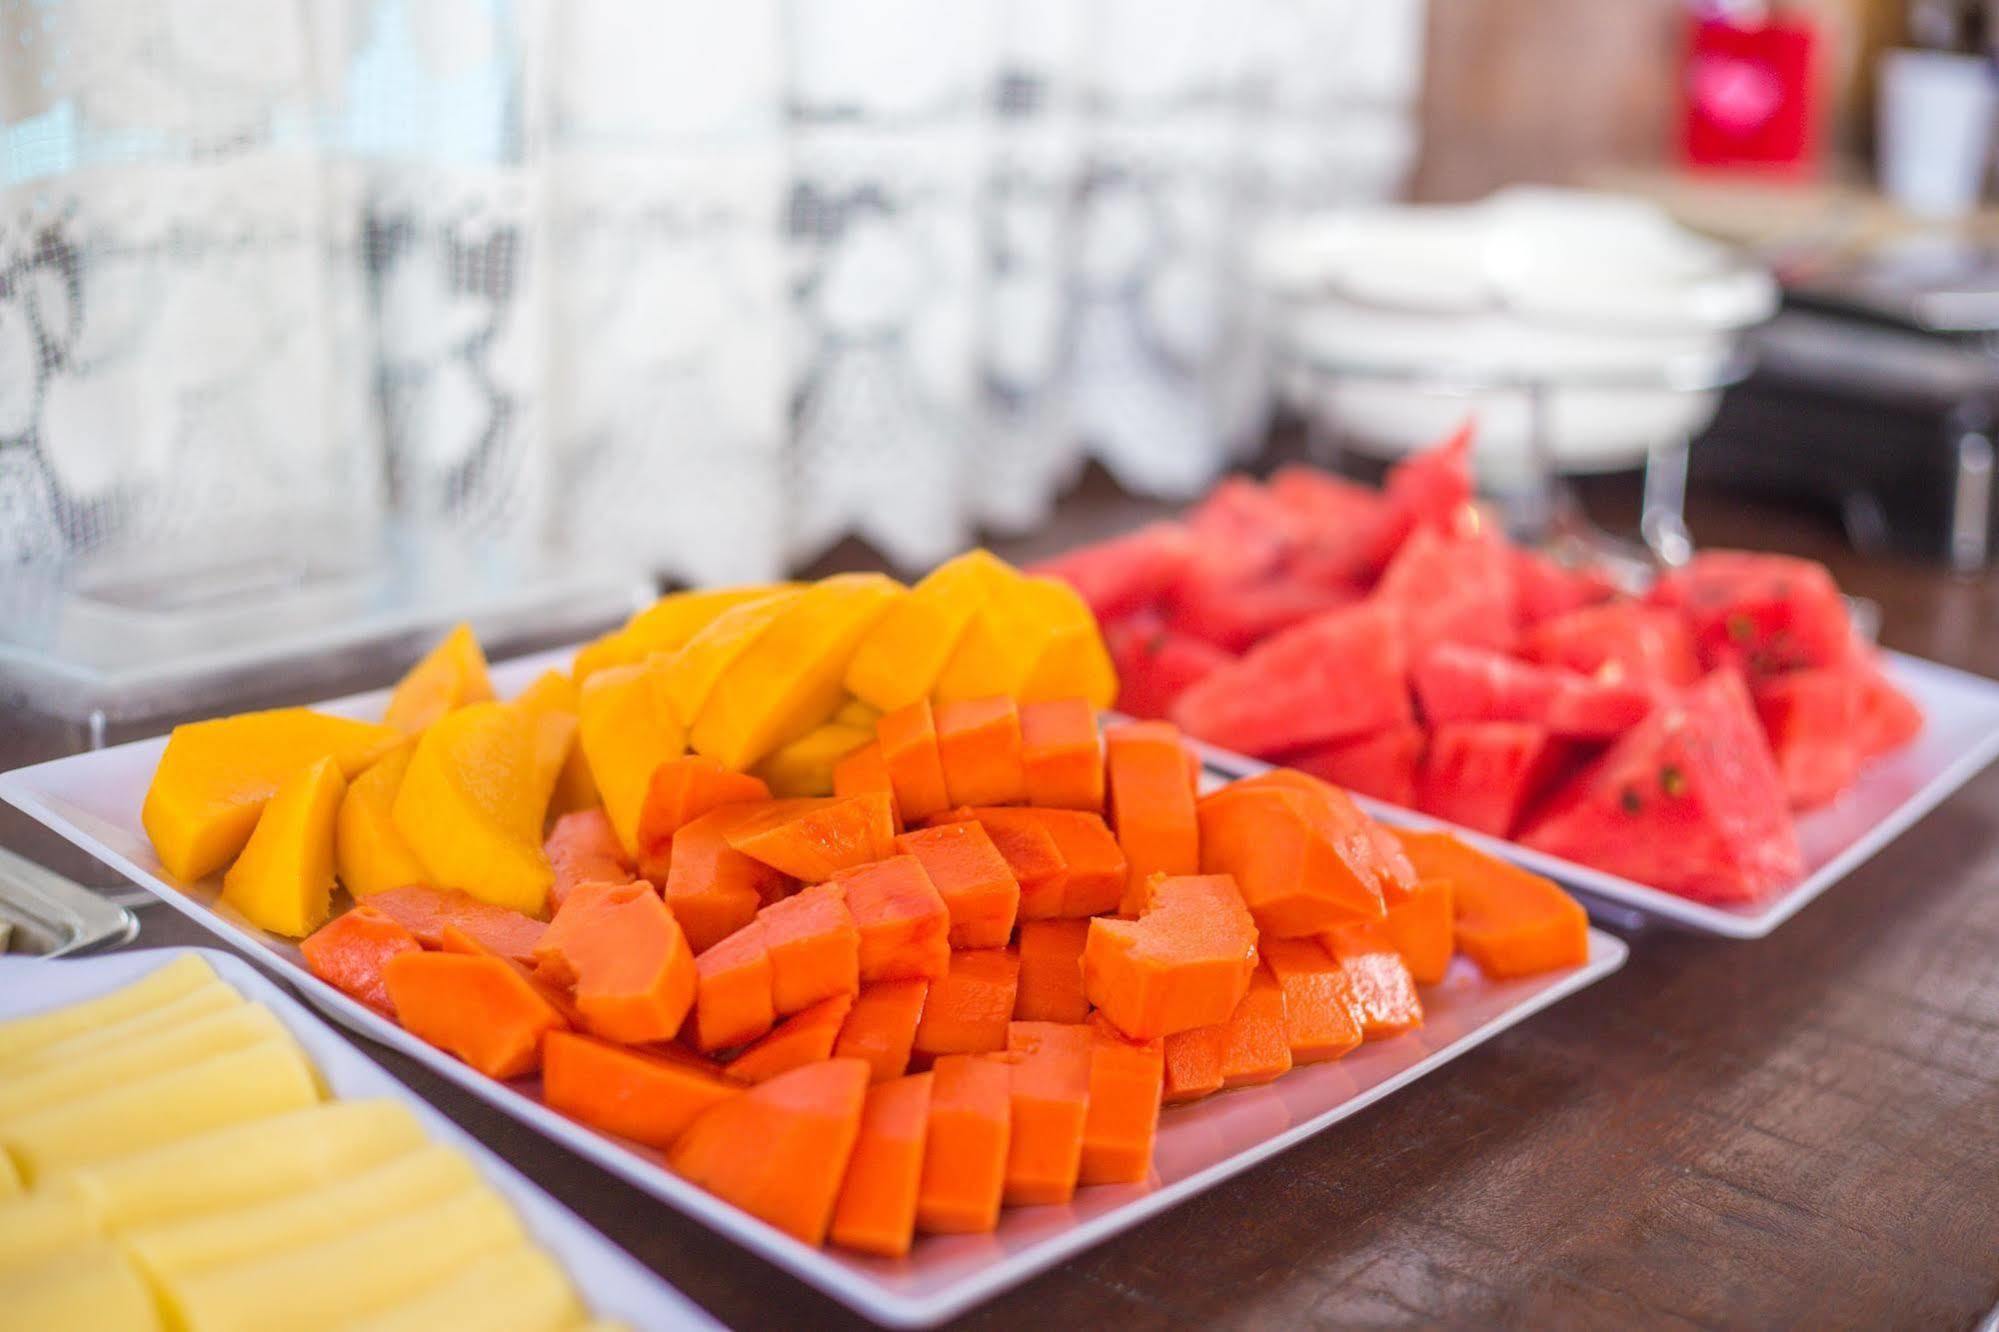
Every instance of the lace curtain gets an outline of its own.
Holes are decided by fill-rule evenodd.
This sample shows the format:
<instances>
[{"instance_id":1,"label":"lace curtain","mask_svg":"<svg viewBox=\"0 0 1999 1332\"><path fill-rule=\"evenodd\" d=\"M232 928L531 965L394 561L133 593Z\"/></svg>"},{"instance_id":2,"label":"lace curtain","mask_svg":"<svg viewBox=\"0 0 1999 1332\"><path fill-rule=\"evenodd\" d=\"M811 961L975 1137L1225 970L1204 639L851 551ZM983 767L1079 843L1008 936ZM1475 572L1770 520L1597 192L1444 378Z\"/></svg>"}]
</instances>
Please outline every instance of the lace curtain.
<instances>
[{"instance_id":1,"label":"lace curtain","mask_svg":"<svg viewBox=\"0 0 1999 1332\"><path fill-rule=\"evenodd\" d=\"M1189 494L1259 434L1268 396L1253 307L1236 276L1246 235L1266 217L1394 193L1411 156L1422 0L732 0L0 0L0 564L58 569L243 568L277 547L318 560L441 532L485 553L608 561L694 582L768 577L853 533L912 567L962 546L977 528L1031 525L1089 456L1138 491Z\"/></svg>"}]
</instances>

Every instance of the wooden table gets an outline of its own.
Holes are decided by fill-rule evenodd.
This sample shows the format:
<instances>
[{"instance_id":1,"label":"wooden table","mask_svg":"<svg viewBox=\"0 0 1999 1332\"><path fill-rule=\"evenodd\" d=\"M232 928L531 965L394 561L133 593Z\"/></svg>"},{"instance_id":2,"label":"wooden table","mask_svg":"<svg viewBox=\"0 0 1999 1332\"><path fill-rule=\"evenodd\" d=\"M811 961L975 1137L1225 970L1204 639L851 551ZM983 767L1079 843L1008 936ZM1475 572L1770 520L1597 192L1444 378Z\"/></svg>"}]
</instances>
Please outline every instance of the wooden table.
<instances>
[{"instance_id":1,"label":"wooden table","mask_svg":"<svg viewBox=\"0 0 1999 1332\"><path fill-rule=\"evenodd\" d=\"M978 1327L1397 1325L1505 1326L1968 1327L1999 1302L1999 771L1990 771L1765 941L1729 942L1663 932L1638 935L1624 971L1310 1141L999 1298L964 1320ZM402 1056L364 1048L584 1216L734 1327L829 1326L854 1322L841 1306L511 1122ZM1848 590L1880 601L1889 645L1999 677L1999 578L1957 581L1927 569L1856 560L1827 528L1696 495L1692 518L1701 541L1792 550L1826 560ZM1003 550L1031 555L1134 523L1152 511L1093 479L1045 532ZM10 809L0 809L0 841L90 884L113 876ZM70 751L82 743L76 729L12 715L0 720L0 769ZM180 915L147 909L140 945L216 943ZM388 682L387 664L353 688Z\"/></svg>"}]
</instances>

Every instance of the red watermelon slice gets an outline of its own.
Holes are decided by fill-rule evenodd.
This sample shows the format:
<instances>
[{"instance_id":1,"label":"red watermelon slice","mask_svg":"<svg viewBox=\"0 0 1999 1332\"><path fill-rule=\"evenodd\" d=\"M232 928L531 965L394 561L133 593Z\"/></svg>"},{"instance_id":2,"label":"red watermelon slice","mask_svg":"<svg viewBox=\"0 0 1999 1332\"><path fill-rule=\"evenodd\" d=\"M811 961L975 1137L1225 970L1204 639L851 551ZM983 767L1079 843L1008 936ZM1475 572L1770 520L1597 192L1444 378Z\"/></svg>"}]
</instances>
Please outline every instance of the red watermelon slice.
<instances>
[{"instance_id":1,"label":"red watermelon slice","mask_svg":"<svg viewBox=\"0 0 1999 1332\"><path fill-rule=\"evenodd\" d=\"M1101 622L1107 622L1148 607L1168 592L1180 577L1193 553L1193 542L1179 524L1155 523L1126 535L1085 546L1035 566L1031 572L1057 577L1074 587Z\"/></svg>"},{"instance_id":2,"label":"red watermelon slice","mask_svg":"<svg viewBox=\"0 0 1999 1332\"><path fill-rule=\"evenodd\" d=\"M1817 562L1787 556L1723 550L1704 552L1658 581L1649 598L1656 604L1671 607L1684 615L1704 666L1735 665L1753 678L1793 670L1837 665L1845 659L1853 639L1846 604L1829 572Z\"/></svg>"},{"instance_id":3,"label":"red watermelon slice","mask_svg":"<svg viewBox=\"0 0 1999 1332\"><path fill-rule=\"evenodd\" d=\"M1417 774L1425 743L1425 731L1414 723L1399 723L1359 738L1304 750L1285 759L1286 765L1357 793L1404 806L1416 806Z\"/></svg>"},{"instance_id":4,"label":"red watermelon slice","mask_svg":"<svg viewBox=\"0 0 1999 1332\"><path fill-rule=\"evenodd\" d=\"M1229 476L1222 481L1186 516L1186 527L1194 549L1192 573L1222 582L1240 582L1268 575L1280 565L1288 550L1288 513L1258 482L1242 476Z\"/></svg>"},{"instance_id":5,"label":"red watermelon slice","mask_svg":"<svg viewBox=\"0 0 1999 1332\"><path fill-rule=\"evenodd\" d=\"M1858 681L1856 741L1863 758L1870 758L1900 748L1914 740L1924 727L1922 710L1883 674L1878 658L1871 650L1856 645L1852 666Z\"/></svg>"},{"instance_id":6,"label":"red watermelon slice","mask_svg":"<svg viewBox=\"0 0 1999 1332\"><path fill-rule=\"evenodd\" d=\"M1286 515L1291 547L1286 567L1299 580L1339 589L1364 587L1379 572L1383 528L1388 519L1388 505L1379 493L1312 467L1293 465L1279 469L1268 484L1268 493Z\"/></svg>"},{"instance_id":7,"label":"red watermelon slice","mask_svg":"<svg viewBox=\"0 0 1999 1332\"><path fill-rule=\"evenodd\" d=\"M1618 592L1617 584L1599 570L1566 568L1539 552L1515 547L1510 554L1516 591L1516 611L1520 625L1527 627L1568 612L1614 599Z\"/></svg>"},{"instance_id":8,"label":"red watermelon slice","mask_svg":"<svg viewBox=\"0 0 1999 1332\"><path fill-rule=\"evenodd\" d=\"M1371 602L1324 613L1264 641L1237 660L1214 670L1180 696L1170 715L1185 731L1209 742L1249 754L1268 755L1332 742L1412 720L1399 615L1393 606Z\"/></svg>"},{"instance_id":9,"label":"red watermelon slice","mask_svg":"<svg viewBox=\"0 0 1999 1332\"><path fill-rule=\"evenodd\" d=\"M1561 770L1567 749L1543 727L1526 721L1447 722L1432 729L1418 778L1417 806L1424 811L1472 829L1503 837L1510 833L1523 812Z\"/></svg>"},{"instance_id":10,"label":"red watermelon slice","mask_svg":"<svg viewBox=\"0 0 1999 1332\"><path fill-rule=\"evenodd\" d=\"M1412 532L1426 526L1455 531L1476 492L1469 458L1474 436L1474 422L1469 417L1459 428L1434 447L1416 455L1390 469L1383 483L1387 514L1380 531L1376 553L1377 567L1386 564Z\"/></svg>"},{"instance_id":11,"label":"red watermelon slice","mask_svg":"<svg viewBox=\"0 0 1999 1332\"><path fill-rule=\"evenodd\" d=\"M1860 678L1852 671L1843 667L1790 672L1764 679L1753 687L1754 701L1792 808L1814 808L1833 801L1855 778L1862 757L1858 742Z\"/></svg>"},{"instance_id":12,"label":"red watermelon slice","mask_svg":"<svg viewBox=\"0 0 1999 1332\"><path fill-rule=\"evenodd\" d=\"M1449 535L1430 527L1420 527L1404 542L1378 583L1373 598L1397 604L1403 612L1409 651L1418 660L1434 645L1445 642L1470 643L1498 649L1510 649L1516 636L1514 589L1504 538L1483 526L1469 535Z\"/></svg>"},{"instance_id":13,"label":"red watermelon slice","mask_svg":"<svg viewBox=\"0 0 1999 1332\"><path fill-rule=\"evenodd\" d=\"M1228 582L1192 575L1183 579L1170 602L1170 626L1180 633L1206 641L1233 654L1241 652L1257 642L1323 612L1359 601L1360 592L1302 581L1278 572L1250 582Z\"/></svg>"},{"instance_id":14,"label":"red watermelon slice","mask_svg":"<svg viewBox=\"0 0 1999 1332\"><path fill-rule=\"evenodd\" d=\"M1205 641L1172 631L1156 613L1150 612L1111 622L1104 629L1104 637L1119 678L1118 710L1142 719L1164 719L1181 693L1218 667L1233 661L1232 655Z\"/></svg>"},{"instance_id":15,"label":"red watermelon slice","mask_svg":"<svg viewBox=\"0 0 1999 1332\"><path fill-rule=\"evenodd\" d=\"M1411 679L1426 719L1433 725L1455 722L1502 721L1538 723L1557 735L1585 739L1610 739L1648 716L1654 702L1651 689L1625 681L1608 681L1560 668L1524 662L1487 649L1446 642L1434 648L1415 667Z\"/></svg>"},{"instance_id":16,"label":"red watermelon slice","mask_svg":"<svg viewBox=\"0 0 1999 1332\"><path fill-rule=\"evenodd\" d=\"M1561 791L1519 838L1529 846L1697 900L1720 903L1754 901L1798 877L1804 868L1782 784L1740 674L1724 668L1663 705Z\"/></svg>"},{"instance_id":17,"label":"red watermelon slice","mask_svg":"<svg viewBox=\"0 0 1999 1332\"><path fill-rule=\"evenodd\" d=\"M1627 681L1643 685L1685 686L1694 682L1702 674L1687 627L1673 611L1632 602L1615 602L1573 611L1543 622L1528 631L1523 641L1523 655L1542 664L1558 666L1609 681Z\"/></svg>"}]
</instances>

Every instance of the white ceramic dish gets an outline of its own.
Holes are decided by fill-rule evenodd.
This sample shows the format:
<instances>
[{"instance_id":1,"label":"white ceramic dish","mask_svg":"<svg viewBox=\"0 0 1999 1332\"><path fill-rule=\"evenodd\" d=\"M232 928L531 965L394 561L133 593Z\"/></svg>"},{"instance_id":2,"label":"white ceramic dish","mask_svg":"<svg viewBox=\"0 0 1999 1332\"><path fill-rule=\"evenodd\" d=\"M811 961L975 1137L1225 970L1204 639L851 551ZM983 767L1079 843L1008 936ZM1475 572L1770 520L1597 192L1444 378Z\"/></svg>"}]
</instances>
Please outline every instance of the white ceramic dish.
<instances>
[{"instance_id":1,"label":"white ceramic dish","mask_svg":"<svg viewBox=\"0 0 1999 1332\"><path fill-rule=\"evenodd\" d=\"M1568 971L1503 983L1489 982L1461 959L1442 983L1425 991L1426 1027L1412 1034L1363 1047L1340 1061L1301 1069L1267 1086L1231 1092L1167 1111L1162 1119L1153 1179L1144 1185L1084 1188L1071 1206L1009 1209L995 1235L923 1239L907 1261L876 1260L804 1245L672 1175L659 1164L658 1154L582 1127L539 1104L532 1083L496 1084L310 975L293 943L267 934L216 902L214 883L183 891L165 878L137 820L141 800L165 741L157 737L0 774L0 795L187 915L279 971L316 1007L348 1029L400 1050L545 1135L734 1240L874 1320L899 1327L932 1325L1313 1135L1618 968L1628 953L1621 940L1592 930L1588 962ZM508 697L546 668L567 663L569 652L550 652L505 663L492 670L497 692ZM380 715L386 690L321 705L350 715Z\"/></svg>"},{"instance_id":2,"label":"white ceramic dish","mask_svg":"<svg viewBox=\"0 0 1999 1332\"><path fill-rule=\"evenodd\" d=\"M1757 904L1715 907L1380 801L1359 796L1359 803L1384 821L1402 826L1443 827L1497 855L1552 877L1574 890L1598 918L1627 929L1658 923L1743 940L1767 935L1923 817L1999 756L1999 683L1908 655L1890 652L1883 655L1888 676L1922 706L1926 728L1910 746L1866 765L1856 784L1832 805L1799 818L1798 831L1807 871L1798 882ZM1271 765L1203 745L1209 766L1232 775L1246 775Z\"/></svg>"},{"instance_id":3,"label":"white ceramic dish","mask_svg":"<svg viewBox=\"0 0 1999 1332\"><path fill-rule=\"evenodd\" d=\"M409 1105L432 1138L449 1144L467 1155L486 1181L509 1201L537 1242L566 1268L579 1294L597 1317L621 1321L640 1332L719 1328L706 1313L574 1215L334 1032L299 1002L238 957L217 949L136 950L84 959L0 958L0 1021L79 1002L121 987L188 952L199 953L239 994L271 1010L301 1045L335 1096L344 1099L394 1098Z\"/></svg>"}]
</instances>

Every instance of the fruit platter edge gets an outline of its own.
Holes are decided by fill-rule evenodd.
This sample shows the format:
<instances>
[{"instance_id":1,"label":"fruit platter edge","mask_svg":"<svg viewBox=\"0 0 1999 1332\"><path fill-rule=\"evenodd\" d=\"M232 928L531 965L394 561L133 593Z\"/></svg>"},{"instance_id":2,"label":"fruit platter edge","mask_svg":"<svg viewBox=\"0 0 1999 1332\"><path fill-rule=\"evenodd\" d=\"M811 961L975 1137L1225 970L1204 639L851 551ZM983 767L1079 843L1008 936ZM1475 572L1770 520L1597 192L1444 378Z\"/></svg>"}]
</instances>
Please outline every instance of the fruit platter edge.
<instances>
[{"instance_id":1,"label":"fruit platter edge","mask_svg":"<svg viewBox=\"0 0 1999 1332\"><path fill-rule=\"evenodd\" d=\"M1355 802L1380 821L1400 827L1443 828L1495 855L1555 879L1576 893L1595 919L1626 930L1661 926L1737 939L1763 938L1904 832L1999 757L1999 682L1904 653L1882 652L1886 675L1922 707L1927 719L1923 732L1908 747L1877 760L1836 803L1798 817L1798 831L1806 866L1803 878L1755 903L1721 905L1699 902L1393 804L1355 793ZM1209 769L1233 779L1274 766L1188 738Z\"/></svg>"},{"instance_id":2,"label":"fruit platter edge","mask_svg":"<svg viewBox=\"0 0 1999 1332\"><path fill-rule=\"evenodd\" d=\"M1302 1141L1619 968L1628 954L1623 941L1592 928L1583 966L1507 982L1486 981L1464 958L1425 997L1428 1018L1423 1028L1269 1084L1170 1109L1161 1121L1155 1178L1144 1185L1099 1187L1070 1205L1015 1209L996 1234L932 1239L907 1260L883 1260L808 1247L670 1173L656 1153L583 1127L541 1105L531 1083L496 1083L313 976L296 945L249 924L218 898L214 886L185 891L165 879L137 818L141 800L167 738L159 736L0 773L0 796L198 923L273 968L316 1009L350 1031L405 1054L523 1123L762 1256L877 1322L898 1326L933 1325ZM574 650L565 647L494 664L491 678L498 693L511 696L545 669L566 665ZM378 689L316 704L323 711L355 716L379 714L389 691ZM1222 754L1237 765L1254 761Z\"/></svg>"},{"instance_id":3,"label":"fruit platter edge","mask_svg":"<svg viewBox=\"0 0 1999 1332\"><path fill-rule=\"evenodd\" d=\"M304 1051L332 1093L340 1099L393 1099L410 1107L432 1141L443 1142L470 1156L482 1177L516 1207L536 1240L558 1259L595 1314L641 1330L719 1328L703 1310L600 1234L394 1076L355 1050L289 993L239 957L219 949L176 947L127 951L91 957L55 959L22 956L0 958L0 1021L58 1008L116 990L190 953L201 957L246 1000L271 1010Z\"/></svg>"}]
</instances>

